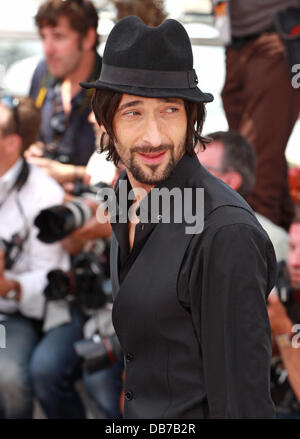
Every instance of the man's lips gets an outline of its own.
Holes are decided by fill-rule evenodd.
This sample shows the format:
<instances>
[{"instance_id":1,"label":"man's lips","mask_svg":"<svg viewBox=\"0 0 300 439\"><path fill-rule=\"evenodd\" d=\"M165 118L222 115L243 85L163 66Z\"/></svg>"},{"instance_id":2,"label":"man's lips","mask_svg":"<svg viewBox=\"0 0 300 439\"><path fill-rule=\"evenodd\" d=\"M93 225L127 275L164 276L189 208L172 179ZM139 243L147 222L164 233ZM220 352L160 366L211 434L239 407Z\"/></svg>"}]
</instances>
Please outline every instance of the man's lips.
<instances>
[{"instance_id":1,"label":"man's lips","mask_svg":"<svg viewBox=\"0 0 300 439\"><path fill-rule=\"evenodd\" d=\"M56 58L47 58L47 64L58 64L60 61L60 59Z\"/></svg>"},{"instance_id":2,"label":"man's lips","mask_svg":"<svg viewBox=\"0 0 300 439\"><path fill-rule=\"evenodd\" d=\"M156 164L161 162L165 155L167 151L165 149L164 151L154 152L144 153L138 152L138 154L142 159L144 162L152 164Z\"/></svg>"}]
</instances>

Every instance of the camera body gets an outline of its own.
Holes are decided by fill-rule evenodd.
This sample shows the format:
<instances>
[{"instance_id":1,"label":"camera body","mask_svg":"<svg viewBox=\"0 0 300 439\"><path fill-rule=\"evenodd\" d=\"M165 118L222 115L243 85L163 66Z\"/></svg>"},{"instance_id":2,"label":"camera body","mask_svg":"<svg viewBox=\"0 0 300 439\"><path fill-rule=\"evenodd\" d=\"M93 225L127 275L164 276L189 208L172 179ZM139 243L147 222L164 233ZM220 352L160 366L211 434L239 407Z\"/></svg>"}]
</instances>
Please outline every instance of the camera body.
<instances>
[{"instance_id":1,"label":"camera body","mask_svg":"<svg viewBox=\"0 0 300 439\"><path fill-rule=\"evenodd\" d=\"M65 152L60 151L59 144L55 142L51 143L49 143L44 145L43 150L43 157L58 161L64 164L67 164L71 163L71 158L69 154Z\"/></svg>"},{"instance_id":2,"label":"camera body","mask_svg":"<svg viewBox=\"0 0 300 439\"><path fill-rule=\"evenodd\" d=\"M107 242L102 252L84 252L80 253L73 258L71 269L68 273L61 270L54 270L48 273L48 284L44 291L47 301L62 300L73 300L79 308L85 315L89 315L90 319L87 323L94 319L94 330L92 335L75 343L74 346L77 353L83 360L83 367L87 373L92 373L98 370L109 367L115 362L122 358L122 351L117 336L114 332L111 320L111 309L105 306L112 302L111 292L107 285L109 273L109 246ZM112 329L109 333L102 329L108 327Z\"/></svg>"},{"instance_id":3,"label":"camera body","mask_svg":"<svg viewBox=\"0 0 300 439\"><path fill-rule=\"evenodd\" d=\"M93 251L84 251L72 257L71 265L71 269L67 272L60 270L52 270L47 274L48 283L44 291L45 296L48 301L60 300L69 298L76 303L83 313L88 314L92 310L100 309L107 301L111 300L111 293L106 287L109 274L109 245L107 241L101 240L96 240L98 246L95 245Z\"/></svg>"},{"instance_id":4,"label":"camera body","mask_svg":"<svg viewBox=\"0 0 300 439\"><path fill-rule=\"evenodd\" d=\"M117 361L121 360L123 355L121 347L119 343L117 335L115 333L107 336L102 336L99 332L95 332L92 337L88 339L84 339L79 341L74 344L75 349L78 355L84 359L83 367L87 373L92 373L103 369L111 366Z\"/></svg>"}]
</instances>

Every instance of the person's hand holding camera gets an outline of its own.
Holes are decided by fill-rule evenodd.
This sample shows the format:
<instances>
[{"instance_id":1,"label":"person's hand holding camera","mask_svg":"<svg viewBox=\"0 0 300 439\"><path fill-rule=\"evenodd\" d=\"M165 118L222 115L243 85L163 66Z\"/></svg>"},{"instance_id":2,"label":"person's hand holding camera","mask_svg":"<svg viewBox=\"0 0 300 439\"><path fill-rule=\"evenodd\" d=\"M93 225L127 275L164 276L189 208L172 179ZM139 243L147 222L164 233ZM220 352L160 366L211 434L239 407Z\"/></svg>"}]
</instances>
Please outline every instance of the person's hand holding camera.
<instances>
[{"instance_id":1,"label":"person's hand holding camera","mask_svg":"<svg viewBox=\"0 0 300 439\"><path fill-rule=\"evenodd\" d=\"M25 157L27 162L38 166L42 169L59 183L62 184L73 182L77 178L82 178L85 173L85 166L76 166L72 164L65 164L47 157L44 157L44 153L45 145L41 142L37 142L32 144L25 153Z\"/></svg>"}]
</instances>

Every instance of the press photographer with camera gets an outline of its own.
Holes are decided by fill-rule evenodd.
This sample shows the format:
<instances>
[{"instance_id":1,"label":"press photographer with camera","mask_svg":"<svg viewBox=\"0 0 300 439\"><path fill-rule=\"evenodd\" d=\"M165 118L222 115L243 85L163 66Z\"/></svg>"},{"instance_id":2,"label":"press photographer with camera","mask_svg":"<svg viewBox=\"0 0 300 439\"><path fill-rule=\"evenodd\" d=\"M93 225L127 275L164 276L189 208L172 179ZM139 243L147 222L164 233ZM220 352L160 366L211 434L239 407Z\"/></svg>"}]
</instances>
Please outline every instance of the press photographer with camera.
<instances>
[{"instance_id":1,"label":"press photographer with camera","mask_svg":"<svg viewBox=\"0 0 300 439\"><path fill-rule=\"evenodd\" d=\"M291 224L289 232L289 250L286 262L279 264L279 269L278 278L275 290L269 295L268 302L268 312L270 320L274 346L274 352L272 360L272 395L277 407L277 418L300 418L300 346L298 338L293 331L293 324L300 324L300 220Z\"/></svg>"},{"instance_id":2,"label":"press photographer with camera","mask_svg":"<svg viewBox=\"0 0 300 439\"><path fill-rule=\"evenodd\" d=\"M37 66L33 75L29 95L34 98L37 105L41 109L42 119L39 138L40 142L32 146L27 153L27 157L30 162L36 164L60 183L74 181L76 177L83 177L88 159L93 152L95 139L92 124L87 120L90 112L90 93L80 89L78 83L83 80L91 80L98 77L101 69L102 61L97 52L97 47L99 43L98 26L98 14L93 2L86 0L45 0L40 6L35 17L35 23L39 32L45 57Z\"/></svg>"},{"instance_id":3,"label":"press photographer with camera","mask_svg":"<svg viewBox=\"0 0 300 439\"><path fill-rule=\"evenodd\" d=\"M77 180L72 192L73 198L69 197L65 203L42 210L36 218L35 223L39 230L38 236L41 241L51 243L61 241L65 249L73 255L70 271L54 270L48 273L48 284L44 291L46 298L46 308L44 324L45 335L35 350L31 364L31 377L36 395L47 417L68 419L85 418L87 414L77 387L78 380L82 377L89 395L106 418L121 418L120 397L122 386L122 378L123 362L119 360L121 354L118 342L114 332L111 320L111 296L109 276L109 250L111 231L110 223L98 223L95 217L101 198L101 190L109 186L104 183L88 186Z\"/></svg>"},{"instance_id":4,"label":"press photographer with camera","mask_svg":"<svg viewBox=\"0 0 300 439\"><path fill-rule=\"evenodd\" d=\"M6 348L0 349L0 418L31 418L33 410L33 398L28 369L32 353L41 336L41 321L43 314L45 301L43 291L47 283L47 272L61 266L65 271L69 266L69 258L59 242L48 246L37 239L37 230L33 223L36 216L40 210L63 201L64 194L59 185L36 166L28 165L23 156L26 149L37 138L40 122L40 113L30 98L18 99L12 96L2 96L0 100L0 211L0 323L5 327L6 339Z\"/></svg>"}]
</instances>

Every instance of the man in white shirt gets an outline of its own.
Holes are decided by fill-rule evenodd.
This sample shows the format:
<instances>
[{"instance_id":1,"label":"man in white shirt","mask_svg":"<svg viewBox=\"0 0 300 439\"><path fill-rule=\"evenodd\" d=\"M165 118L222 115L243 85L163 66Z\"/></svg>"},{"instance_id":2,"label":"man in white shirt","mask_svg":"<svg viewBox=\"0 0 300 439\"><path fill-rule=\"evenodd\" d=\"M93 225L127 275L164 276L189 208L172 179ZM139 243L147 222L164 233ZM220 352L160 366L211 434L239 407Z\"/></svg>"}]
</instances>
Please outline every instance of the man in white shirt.
<instances>
[{"instance_id":1,"label":"man in white shirt","mask_svg":"<svg viewBox=\"0 0 300 439\"><path fill-rule=\"evenodd\" d=\"M5 335L5 347L0 346L0 418L32 418L32 392L28 372L28 367L33 350L41 336L41 321L44 311L44 289L47 283L47 273L56 268L69 269L69 257L59 244L46 245L37 240L37 230L32 223L40 210L63 201L64 193L58 184L37 167L27 164L22 156L27 147L36 140L39 131L40 115L33 102L30 98L18 99L10 97L0 99L0 271L0 322L2 331Z\"/></svg>"}]
</instances>

